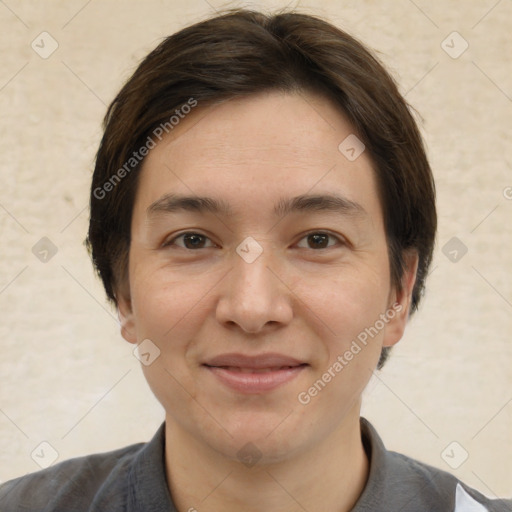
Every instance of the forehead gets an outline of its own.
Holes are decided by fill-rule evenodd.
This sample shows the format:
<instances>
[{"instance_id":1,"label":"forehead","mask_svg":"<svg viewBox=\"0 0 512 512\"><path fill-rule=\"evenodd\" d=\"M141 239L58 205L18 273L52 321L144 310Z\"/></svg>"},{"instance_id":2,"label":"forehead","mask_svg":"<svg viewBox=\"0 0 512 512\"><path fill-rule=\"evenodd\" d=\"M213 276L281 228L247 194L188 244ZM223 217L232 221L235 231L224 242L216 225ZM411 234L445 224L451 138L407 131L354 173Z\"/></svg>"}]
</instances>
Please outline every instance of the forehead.
<instances>
[{"instance_id":1,"label":"forehead","mask_svg":"<svg viewBox=\"0 0 512 512\"><path fill-rule=\"evenodd\" d=\"M180 122L147 156L142 167L135 209L141 216L162 195L172 193L216 197L229 203L231 210L258 213L268 204L273 210L276 202L282 198L308 194L342 193L348 200L364 204L364 209L377 216L380 210L371 159L365 150L358 158L352 159L354 152L347 154L345 140L357 144L353 127L335 105L324 97L302 92L298 93L271 92L244 98L232 100L204 108L200 105Z\"/></svg>"}]
</instances>

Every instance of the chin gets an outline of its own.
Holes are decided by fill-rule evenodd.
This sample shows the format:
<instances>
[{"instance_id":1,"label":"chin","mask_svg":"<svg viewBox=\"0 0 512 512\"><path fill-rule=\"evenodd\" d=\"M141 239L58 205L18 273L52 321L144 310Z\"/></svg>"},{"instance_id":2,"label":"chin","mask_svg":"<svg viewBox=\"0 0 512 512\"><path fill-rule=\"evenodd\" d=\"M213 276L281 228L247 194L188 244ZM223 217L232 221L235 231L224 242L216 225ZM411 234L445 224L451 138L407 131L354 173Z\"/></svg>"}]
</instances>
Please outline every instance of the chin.
<instances>
[{"instance_id":1,"label":"chin","mask_svg":"<svg viewBox=\"0 0 512 512\"><path fill-rule=\"evenodd\" d=\"M232 436L224 435L209 440L212 447L230 459L243 462L246 457L251 460L257 460L257 464L275 464L286 460L308 445L307 434L303 426L293 425L285 420L287 414L253 413L239 413L226 425L226 429ZM210 437L211 432L205 434Z\"/></svg>"}]
</instances>

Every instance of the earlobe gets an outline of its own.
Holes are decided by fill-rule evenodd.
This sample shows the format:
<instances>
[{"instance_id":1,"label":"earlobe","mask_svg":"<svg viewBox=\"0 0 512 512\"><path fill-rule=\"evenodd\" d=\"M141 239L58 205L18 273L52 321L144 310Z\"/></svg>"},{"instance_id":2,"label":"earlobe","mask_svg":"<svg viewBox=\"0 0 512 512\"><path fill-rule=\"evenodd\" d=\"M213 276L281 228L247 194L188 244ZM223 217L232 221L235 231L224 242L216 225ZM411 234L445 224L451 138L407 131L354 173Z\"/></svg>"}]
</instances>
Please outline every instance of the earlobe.
<instances>
[{"instance_id":1,"label":"earlobe","mask_svg":"<svg viewBox=\"0 0 512 512\"><path fill-rule=\"evenodd\" d=\"M390 320L386 328L383 346L390 347L397 343L402 337L408 320L412 299L412 294L416 280L418 264L418 253L415 251L409 251L404 255L405 267L400 290L395 290L391 295L391 300L389 306L389 310L394 310L395 314Z\"/></svg>"},{"instance_id":2,"label":"earlobe","mask_svg":"<svg viewBox=\"0 0 512 512\"><path fill-rule=\"evenodd\" d=\"M137 339L135 331L135 325L133 312L130 297L123 294L119 294L117 298L117 302L118 316L120 323L121 334L125 340L130 343L137 344Z\"/></svg>"}]
</instances>

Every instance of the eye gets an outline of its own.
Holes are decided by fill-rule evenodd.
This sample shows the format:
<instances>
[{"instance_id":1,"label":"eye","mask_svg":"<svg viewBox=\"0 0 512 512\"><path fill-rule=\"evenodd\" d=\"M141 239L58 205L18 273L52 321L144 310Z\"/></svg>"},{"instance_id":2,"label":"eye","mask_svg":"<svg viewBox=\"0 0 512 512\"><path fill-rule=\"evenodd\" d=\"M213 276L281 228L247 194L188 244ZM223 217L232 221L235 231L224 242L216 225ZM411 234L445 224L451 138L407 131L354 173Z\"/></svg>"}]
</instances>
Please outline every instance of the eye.
<instances>
[{"instance_id":1,"label":"eye","mask_svg":"<svg viewBox=\"0 0 512 512\"><path fill-rule=\"evenodd\" d=\"M337 244L343 245L343 241L339 238L329 233L323 232L312 232L303 237L297 246L301 248L322 249L328 248L333 246ZM305 246L303 241L305 241Z\"/></svg>"},{"instance_id":2,"label":"eye","mask_svg":"<svg viewBox=\"0 0 512 512\"><path fill-rule=\"evenodd\" d=\"M199 233L191 232L187 232L180 235L172 239L167 242L165 242L164 246L171 246L176 245L183 248L192 250L196 249L200 249L214 246L213 242L206 236Z\"/></svg>"}]
</instances>

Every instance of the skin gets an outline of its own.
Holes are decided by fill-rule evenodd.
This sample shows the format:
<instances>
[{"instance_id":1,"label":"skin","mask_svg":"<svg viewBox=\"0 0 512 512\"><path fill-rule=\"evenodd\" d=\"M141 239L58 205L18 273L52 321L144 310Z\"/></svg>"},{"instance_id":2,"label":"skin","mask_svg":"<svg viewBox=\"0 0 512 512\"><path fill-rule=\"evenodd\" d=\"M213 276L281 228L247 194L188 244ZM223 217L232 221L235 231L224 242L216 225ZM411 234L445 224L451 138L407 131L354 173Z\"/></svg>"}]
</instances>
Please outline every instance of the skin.
<instances>
[{"instance_id":1,"label":"skin","mask_svg":"<svg viewBox=\"0 0 512 512\"><path fill-rule=\"evenodd\" d=\"M123 338L134 344L149 338L161 351L158 359L143 368L148 383L166 411L166 462L169 488L179 511L257 511L350 510L365 487L369 465L361 440L359 420L362 393L376 367L382 347L398 343L405 328L417 266L416 254L406 254L407 267L400 292L392 286L383 218L372 163L366 150L352 163L337 148L354 130L340 111L325 98L308 93L270 92L194 110L147 156L142 168L133 213L128 279L117 293ZM201 364L207 359L230 351L250 355L274 352L294 357L308 364L293 380L269 392L247 396L227 387ZM299 392L307 391L350 346L354 339L394 305L402 308L306 406L298 401ZM272 212L277 200L303 195L335 193L361 206L360 212L294 211L280 217ZM152 211L147 209L166 194L207 196L226 201L233 211L229 214L192 211ZM248 264L235 250L247 236L256 239L263 251L256 260ZM242 464L236 453L249 442L261 457L252 468ZM200 234L191 249L190 238L177 237L188 231ZM306 235L319 232L333 235L314 240Z\"/></svg>"}]
</instances>

